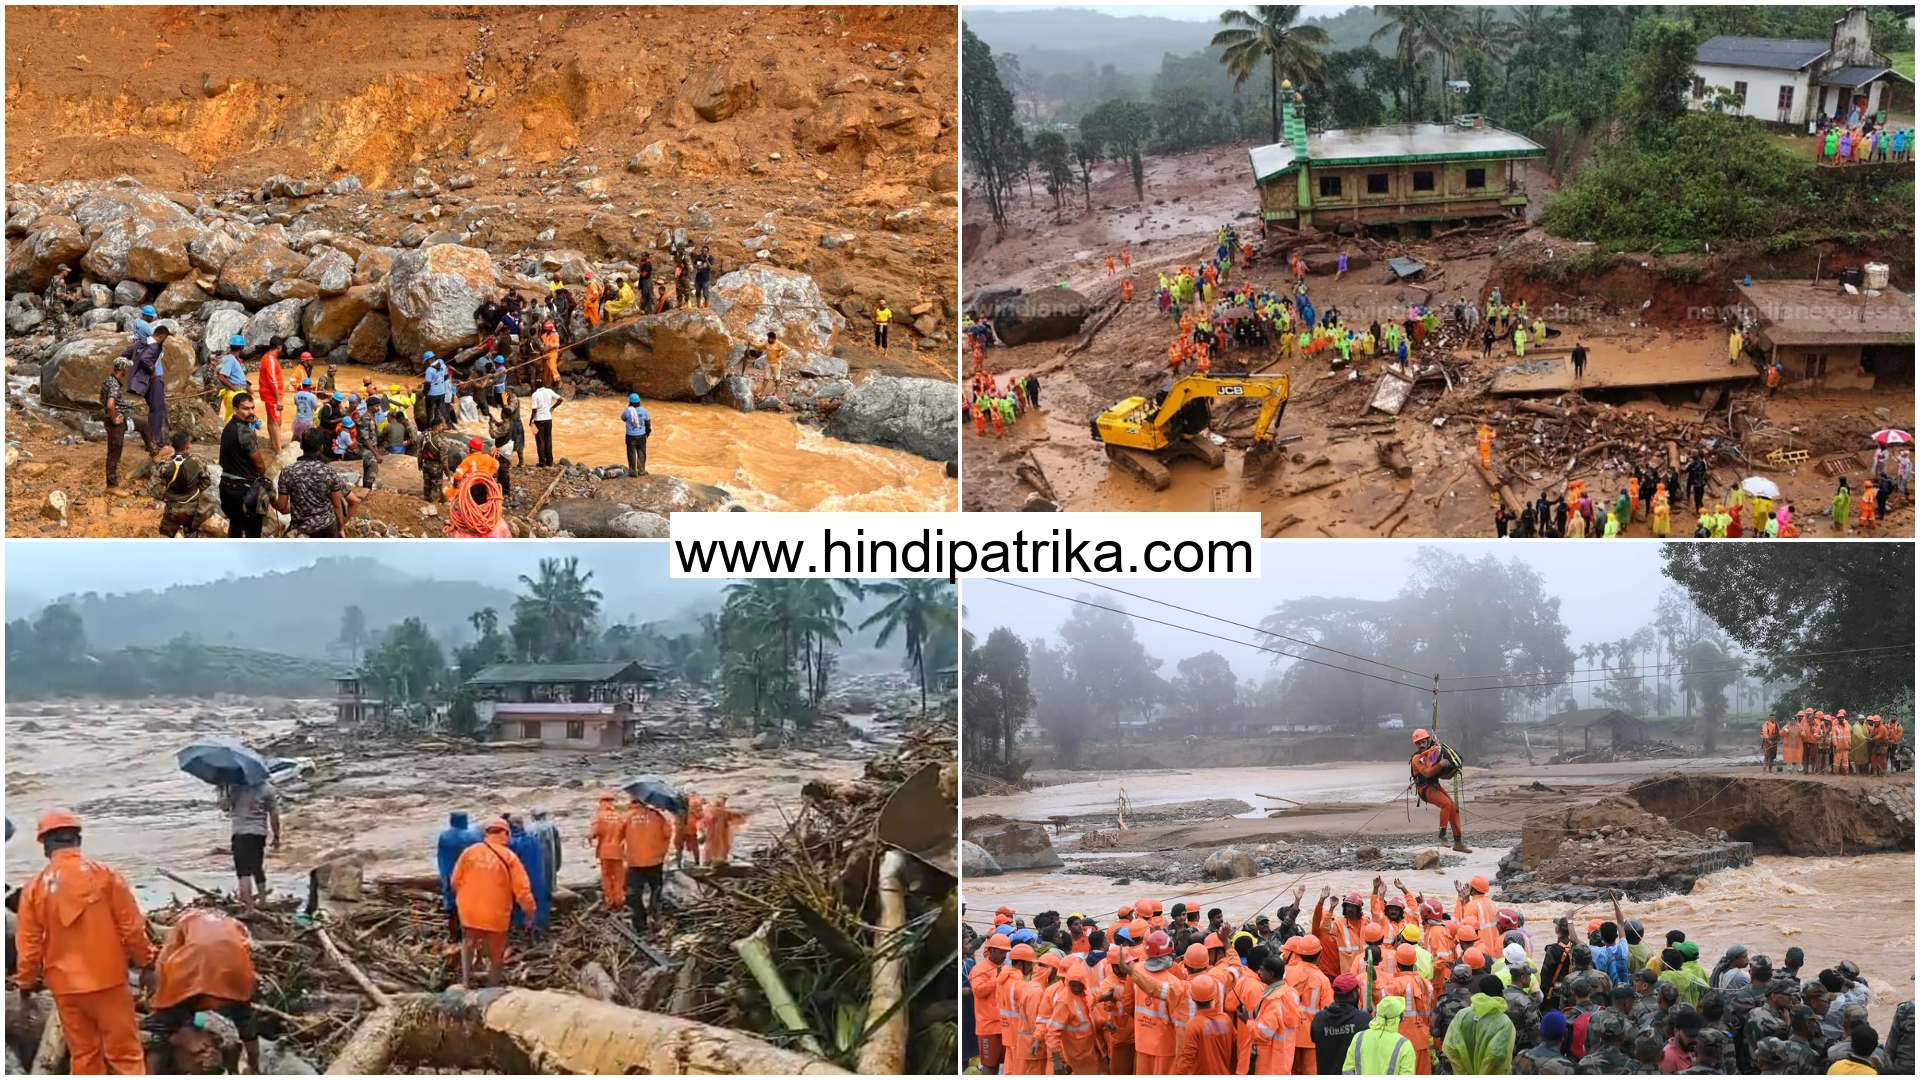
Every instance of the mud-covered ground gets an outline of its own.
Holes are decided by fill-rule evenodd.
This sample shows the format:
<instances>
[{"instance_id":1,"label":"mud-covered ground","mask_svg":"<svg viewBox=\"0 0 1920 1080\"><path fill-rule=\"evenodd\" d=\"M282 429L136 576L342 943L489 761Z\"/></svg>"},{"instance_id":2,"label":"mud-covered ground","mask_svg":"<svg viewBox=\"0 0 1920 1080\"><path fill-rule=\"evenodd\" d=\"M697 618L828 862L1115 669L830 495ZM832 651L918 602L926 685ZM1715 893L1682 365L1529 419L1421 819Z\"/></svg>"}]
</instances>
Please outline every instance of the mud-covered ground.
<instances>
[{"instance_id":1,"label":"mud-covered ground","mask_svg":"<svg viewBox=\"0 0 1920 1080\"><path fill-rule=\"evenodd\" d=\"M1167 382L1166 347L1178 328L1151 303L1157 276L1210 255L1218 227L1255 228L1244 150L1220 148L1147 161L1145 203L1136 201L1127 169L1108 166L1096 175L1090 212L1081 201L1059 216L1046 195L1016 194L1005 239L986 226L966 252L968 289L1008 283L1030 289L1065 284L1104 307L1121 305L1123 271L1108 276L1104 260L1129 248L1137 297L1088 336L986 350L986 364L995 374L1038 374L1043 409L1025 415L1001 437L962 430L967 510L1018 510L1035 490L1019 469L1038 468L1063 510L1252 510L1261 513L1264 536L1492 536L1494 495L1473 467L1476 430L1486 421L1500 430L1494 464L1519 499L1558 495L1567 479L1583 479L1590 491L1618 494L1630 463L1665 462L1665 442L1634 437L1587 457L1535 449L1535 416L1517 414L1510 399L1484 393L1497 368L1513 361L1510 341L1482 360L1478 342L1442 352L1451 378L1419 382L1397 420L1368 407L1384 358L1331 370L1320 360L1280 361L1277 351L1230 348L1214 369L1289 375L1292 397L1279 429L1286 459L1260 476L1243 476L1242 457L1258 405L1216 408L1214 430L1227 438L1227 462L1217 471L1191 459L1174 463L1172 486L1158 493L1112 464L1086 426L1089 417L1128 395L1153 393ZM1695 390L1640 391L1604 389L1724 358L1725 328L1676 316L1647 326L1638 313L1595 298L1549 310L1550 346L1578 337L1589 348L1586 427L1618 427L1627 434L1708 422ZM1378 260L1335 281L1329 274L1308 277L1316 308L1339 307L1347 324L1399 321L1411 304L1449 305L1460 296L1483 301L1489 281L1499 279L1505 231L1491 230L1401 245L1431 269L1414 283L1398 283ZM1735 390L1734 406L1822 455L1854 452L1853 487L1859 493L1873 445L1864 436L1883 426L1911 427L1912 387L1884 391L1795 391L1768 400L1759 389ZM1836 482L1813 463L1789 469L1748 469L1731 460L1714 460L1709 496L1756 472L1778 483L1807 536L1842 535L1823 514ZM1290 291L1284 243L1276 239L1248 272L1235 267L1228 283ZM1910 501L1897 497L1874 535L1912 535L1915 519ZM1413 474L1403 480L1383 466L1377 446L1398 441ZM1675 504L1673 535L1691 535L1694 518ZM1524 246L1570 246L1535 230L1519 239ZM1623 535L1651 536L1651 523L1639 517ZM1755 442L1755 458L1776 444ZM1611 434L1586 434L1597 446Z\"/></svg>"}]
</instances>

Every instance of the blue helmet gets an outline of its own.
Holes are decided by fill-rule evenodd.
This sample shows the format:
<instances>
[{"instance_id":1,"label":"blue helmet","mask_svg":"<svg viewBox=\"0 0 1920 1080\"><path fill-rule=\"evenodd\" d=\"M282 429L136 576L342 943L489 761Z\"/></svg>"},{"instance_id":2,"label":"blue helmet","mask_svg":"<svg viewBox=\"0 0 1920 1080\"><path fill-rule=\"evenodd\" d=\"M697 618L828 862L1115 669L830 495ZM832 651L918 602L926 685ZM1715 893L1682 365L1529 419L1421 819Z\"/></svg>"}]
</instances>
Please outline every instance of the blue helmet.
<instances>
[{"instance_id":1,"label":"blue helmet","mask_svg":"<svg viewBox=\"0 0 1920 1080\"><path fill-rule=\"evenodd\" d=\"M146 305L141 308L141 314L146 317L151 318L157 316L157 311L155 307L151 305Z\"/></svg>"},{"instance_id":2,"label":"blue helmet","mask_svg":"<svg viewBox=\"0 0 1920 1080\"><path fill-rule=\"evenodd\" d=\"M427 351L423 353L423 360L427 361L431 361L435 359L435 353L431 351Z\"/></svg>"},{"instance_id":3,"label":"blue helmet","mask_svg":"<svg viewBox=\"0 0 1920 1080\"><path fill-rule=\"evenodd\" d=\"M630 393L628 400L630 404L636 405L640 404L641 400L640 396L636 393Z\"/></svg>"},{"instance_id":4,"label":"blue helmet","mask_svg":"<svg viewBox=\"0 0 1920 1080\"><path fill-rule=\"evenodd\" d=\"M229 346L235 348L240 348L246 346L246 340L244 336L236 334L231 336L229 340Z\"/></svg>"}]
</instances>

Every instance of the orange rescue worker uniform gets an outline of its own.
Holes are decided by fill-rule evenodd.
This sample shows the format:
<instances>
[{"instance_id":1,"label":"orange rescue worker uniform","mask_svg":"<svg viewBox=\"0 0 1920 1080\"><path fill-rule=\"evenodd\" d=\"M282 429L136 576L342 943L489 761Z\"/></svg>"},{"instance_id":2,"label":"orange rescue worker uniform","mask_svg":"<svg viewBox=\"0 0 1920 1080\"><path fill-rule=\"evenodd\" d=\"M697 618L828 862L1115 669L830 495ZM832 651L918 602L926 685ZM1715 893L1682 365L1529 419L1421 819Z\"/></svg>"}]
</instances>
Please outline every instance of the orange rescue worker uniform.
<instances>
[{"instance_id":1,"label":"orange rescue worker uniform","mask_svg":"<svg viewBox=\"0 0 1920 1080\"><path fill-rule=\"evenodd\" d=\"M675 853L683 857L690 852L696 864L700 862L699 838L705 813L705 802L697 793L688 792L685 797L685 812L678 822L675 845Z\"/></svg>"},{"instance_id":2,"label":"orange rescue worker uniform","mask_svg":"<svg viewBox=\"0 0 1920 1080\"><path fill-rule=\"evenodd\" d=\"M736 829L748 819L745 813L728 809L726 795L720 795L707 807L702 827L704 862L711 864L728 861Z\"/></svg>"},{"instance_id":3,"label":"orange rescue worker uniform","mask_svg":"<svg viewBox=\"0 0 1920 1080\"><path fill-rule=\"evenodd\" d=\"M1444 987L1450 976L1451 969L1458 956L1458 949L1453 932L1445 923L1443 906L1438 899L1428 899L1421 904L1422 925L1422 941L1433 959L1433 983L1436 995L1444 991Z\"/></svg>"},{"instance_id":4,"label":"orange rescue worker uniform","mask_svg":"<svg viewBox=\"0 0 1920 1080\"><path fill-rule=\"evenodd\" d=\"M1037 1031L1032 1009L1040 987L1028 978L1037 967L1033 947L1023 943L1014 947L1010 955L1011 963L1005 966L1001 988L1001 1013L1006 1026L1008 1047L1004 1070L1007 1075L1043 1075L1046 1070L1034 1046ZM1019 966L1022 962L1028 966L1024 970Z\"/></svg>"},{"instance_id":5,"label":"orange rescue worker uniform","mask_svg":"<svg viewBox=\"0 0 1920 1080\"><path fill-rule=\"evenodd\" d=\"M25 994L44 984L50 990L69 1045L71 1074L146 1073L146 1062L137 1027L133 994L127 980L128 967L147 970L155 960L142 911L123 876L108 865L84 858L80 848L81 819L66 810L50 810L40 816L36 836L45 844L52 840L47 864L20 892L17 914L15 983Z\"/></svg>"},{"instance_id":6,"label":"orange rescue worker uniform","mask_svg":"<svg viewBox=\"0 0 1920 1080\"><path fill-rule=\"evenodd\" d=\"M1099 1029L1103 1036L1109 1068L1115 1074L1127 1075L1134 1073L1135 1055L1134 989L1131 979L1118 973L1113 961L1136 962L1143 958L1143 949L1137 946L1127 947L1117 944L1110 949L1108 960L1101 965L1103 988L1100 997ZM1143 942L1150 932L1146 920L1137 918L1126 926L1126 938Z\"/></svg>"},{"instance_id":7,"label":"orange rescue worker uniform","mask_svg":"<svg viewBox=\"0 0 1920 1080\"><path fill-rule=\"evenodd\" d=\"M543 349L542 359L547 386L557 388L559 384L558 362L560 343L560 337L553 323L550 321L545 324L539 339Z\"/></svg>"},{"instance_id":8,"label":"orange rescue worker uniform","mask_svg":"<svg viewBox=\"0 0 1920 1080\"><path fill-rule=\"evenodd\" d=\"M1131 278L1123 279L1122 286L1123 302L1130 302L1134 297L1134 287Z\"/></svg>"},{"instance_id":9,"label":"orange rescue worker uniform","mask_svg":"<svg viewBox=\"0 0 1920 1080\"><path fill-rule=\"evenodd\" d=\"M1107 1072L1095 1035L1092 995L1093 976L1084 961L1076 959L1068 964L1061 988L1054 997L1047 1019L1046 1044L1056 1072L1063 1063L1068 1072L1079 1075L1097 1074Z\"/></svg>"},{"instance_id":10,"label":"orange rescue worker uniform","mask_svg":"<svg viewBox=\"0 0 1920 1080\"><path fill-rule=\"evenodd\" d=\"M536 906L527 873L517 855L508 847L509 830L506 822L497 819L486 824L483 843L467 847L456 863L450 879L463 930L463 982L470 984L473 962L483 949L488 963L487 980L489 985L496 983L503 963L513 908L516 904L529 920L535 915Z\"/></svg>"},{"instance_id":11,"label":"orange rescue worker uniform","mask_svg":"<svg viewBox=\"0 0 1920 1080\"><path fill-rule=\"evenodd\" d=\"M1485 875L1476 875L1470 880L1468 896L1456 901L1456 916L1464 924L1470 920L1477 925L1477 945L1487 957L1496 957L1501 955L1500 931L1497 924L1497 907L1486 895L1491 885Z\"/></svg>"},{"instance_id":12,"label":"orange rescue worker uniform","mask_svg":"<svg viewBox=\"0 0 1920 1080\"><path fill-rule=\"evenodd\" d=\"M1294 988L1283 977L1266 985L1250 1010L1252 1018L1248 1025L1253 1032L1253 1075L1288 1075L1292 1073L1296 1059L1296 1044L1309 1019Z\"/></svg>"},{"instance_id":13,"label":"orange rescue worker uniform","mask_svg":"<svg viewBox=\"0 0 1920 1080\"><path fill-rule=\"evenodd\" d=\"M587 843L594 848L600 875L604 903L609 910L617 910L625 905L624 881L623 826L615 795L604 793L599 796L596 814L587 837Z\"/></svg>"},{"instance_id":14,"label":"orange rescue worker uniform","mask_svg":"<svg viewBox=\"0 0 1920 1080\"><path fill-rule=\"evenodd\" d=\"M1314 961L1323 949L1320 940L1311 934L1288 939L1283 948L1295 954L1295 958L1286 965L1285 980L1294 990L1301 1008L1309 1018L1333 1002L1332 983ZM1303 1024L1297 1031L1295 1039L1296 1060L1292 1072L1297 1075L1316 1075L1318 1070L1310 1024Z\"/></svg>"},{"instance_id":15,"label":"orange rescue worker uniform","mask_svg":"<svg viewBox=\"0 0 1920 1080\"><path fill-rule=\"evenodd\" d=\"M1166 1075L1172 1071L1177 1051L1180 1028L1174 1018L1186 1012L1188 1004L1186 982L1173 969L1171 939L1162 931L1155 931L1146 942L1147 960L1127 968L1135 989L1135 1075ZM1148 964L1161 960L1167 961L1165 967L1149 971Z\"/></svg>"},{"instance_id":16,"label":"orange rescue worker uniform","mask_svg":"<svg viewBox=\"0 0 1920 1080\"><path fill-rule=\"evenodd\" d=\"M1413 736L1417 750L1410 760L1410 767L1419 800L1435 806L1440 815L1440 834L1443 841L1447 830L1451 829L1455 852L1472 853L1462 842L1462 825L1459 810L1446 790L1441 774L1448 769L1450 761L1438 742L1424 729L1417 729Z\"/></svg>"},{"instance_id":17,"label":"orange rescue worker uniform","mask_svg":"<svg viewBox=\"0 0 1920 1080\"><path fill-rule=\"evenodd\" d=\"M1400 897L1390 897L1376 891L1370 898L1370 909L1373 920L1385 926L1385 938L1390 942L1396 942L1400 940L1406 926L1413 921L1412 915L1418 910L1412 894L1403 892ZM1401 912L1401 916L1395 919L1386 913L1389 906L1397 907Z\"/></svg>"},{"instance_id":18,"label":"orange rescue worker uniform","mask_svg":"<svg viewBox=\"0 0 1920 1080\"><path fill-rule=\"evenodd\" d=\"M1220 1007L1222 992L1217 980L1210 974L1201 974L1192 979L1188 986L1188 996L1193 1004L1192 1013L1172 1071L1179 1075L1226 1075L1232 1072L1235 1050L1233 1033L1228 1018Z\"/></svg>"},{"instance_id":19,"label":"orange rescue worker uniform","mask_svg":"<svg viewBox=\"0 0 1920 1080\"><path fill-rule=\"evenodd\" d=\"M623 820L622 834L624 858L627 870L625 893L636 932L642 931L645 926L648 895L657 903L663 883L665 861L673 842L673 820L669 815L654 807L635 799Z\"/></svg>"},{"instance_id":20,"label":"orange rescue worker uniform","mask_svg":"<svg viewBox=\"0 0 1920 1080\"><path fill-rule=\"evenodd\" d=\"M1002 1039L1005 1028L1000 1008L1000 983L1006 966L1006 954L1012 948L1007 935L997 932L989 936L983 947L981 961L976 963L969 974L969 992L973 995L976 1033L979 1040L978 1052L982 1069L990 1072L999 1066L1004 1056L1005 1045Z\"/></svg>"},{"instance_id":21,"label":"orange rescue worker uniform","mask_svg":"<svg viewBox=\"0 0 1920 1080\"><path fill-rule=\"evenodd\" d=\"M1775 764L1775 758L1779 748L1780 730L1773 716L1769 716L1763 724L1760 732L1763 752L1764 771L1773 771Z\"/></svg>"},{"instance_id":22,"label":"orange rescue worker uniform","mask_svg":"<svg viewBox=\"0 0 1920 1080\"><path fill-rule=\"evenodd\" d=\"M1400 1018L1399 1033L1411 1042L1417 1054L1416 1075L1430 1075L1432 1071L1431 1048L1431 1020L1433 996L1433 986L1415 970L1417 951L1412 944L1404 942L1397 947L1395 958L1400 971L1381 984L1381 996L1397 996L1406 999L1407 1005Z\"/></svg>"},{"instance_id":23,"label":"orange rescue worker uniform","mask_svg":"<svg viewBox=\"0 0 1920 1080\"><path fill-rule=\"evenodd\" d=\"M1315 928L1323 943L1323 949L1331 946L1336 970L1327 971L1327 952L1322 952L1321 969L1331 976L1348 973L1362 976L1364 972L1364 957L1368 924L1363 914L1362 899L1358 893L1349 893L1341 902L1341 915L1337 917L1324 909L1325 899L1317 903L1314 913Z\"/></svg>"},{"instance_id":24,"label":"orange rescue worker uniform","mask_svg":"<svg viewBox=\"0 0 1920 1080\"><path fill-rule=\"evenodd\" d=\"M585 276L585 300L583 312L590 327L598 328L600 321L600 305L603 295L603 286L589 271Z\"/></svg>"},{"instance_id":25,"label":"orange rescue worker uniform","mask_svg":"<svg viewBox=\"0 0 1920 1080\"><path fill-rule=\"evenodd\" d=\"M259 1073L258 1033L251 1002L257 986L257 973L251 958L251 943L245 926L222 910L191 907L174 922L158 957L156 986L150 1005L169 1033L191 1025L196 1011L216 1011L231 1019L245 1048L251 1072Z\"/></svg>"}]
</instances>

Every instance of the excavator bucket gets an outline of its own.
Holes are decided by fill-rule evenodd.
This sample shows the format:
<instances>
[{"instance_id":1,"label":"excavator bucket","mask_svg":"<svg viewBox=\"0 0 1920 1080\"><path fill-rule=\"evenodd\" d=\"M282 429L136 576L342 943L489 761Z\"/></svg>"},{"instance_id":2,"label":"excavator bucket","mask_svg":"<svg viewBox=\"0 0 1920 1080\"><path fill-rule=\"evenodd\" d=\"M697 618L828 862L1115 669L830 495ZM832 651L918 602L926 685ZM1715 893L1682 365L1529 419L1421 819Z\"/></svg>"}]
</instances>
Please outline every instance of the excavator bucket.
<instances>
[{"instance_id":1,"label":"excavator bucket","mask_svg":"<svg viewBox=\"0 0 1920 1080\"><path fill-rule=\"evenodd\" d=\"M1242 464L1242 480L1260 479L1270 474L1283 456L1276 444L1270 441L1255 444L1246 451Z\"/></svg>"},{"instance_id":2,"label":"excavator bucket","mask_svg":"<svg viewBox=\"0 0 1920 1080\"><path fill-rule=\"evenodd\" d=\"M955 834L955 799L943 791L940 781L941 765L929 762L899 786L889 798L876 825L877 837L887 845L898 848L957 880L957 838Z\"/></svg>"}]
</instances>

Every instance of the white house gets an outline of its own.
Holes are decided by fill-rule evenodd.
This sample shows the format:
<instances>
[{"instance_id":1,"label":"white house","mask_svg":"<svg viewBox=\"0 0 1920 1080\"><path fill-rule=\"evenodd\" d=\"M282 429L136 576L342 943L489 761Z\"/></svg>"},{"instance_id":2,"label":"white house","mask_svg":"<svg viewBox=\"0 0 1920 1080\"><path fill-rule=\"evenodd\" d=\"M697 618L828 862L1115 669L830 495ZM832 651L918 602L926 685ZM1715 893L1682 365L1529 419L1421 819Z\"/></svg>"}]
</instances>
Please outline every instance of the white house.
<instances>
[{"instance_id":1,"label":"white house","mask_svg":"<svg viewBox=\"0 0 1920 1080\"><path fill-rule=\"evenodd\" d=\"M1828 41L1716 36L1701 44L1697 50L1690 104L1693 109L1713 108L1713 87L1730 89L1736 102L1728 111L1802 129L1811 121L1838 113L1844 116L1856 105L1865 114L1875 113L1901 83L1908 89L1903 99L1911 103L1911 80L1893 71L1887 56L1872 50L1867 7L1853 7L1835 23Z\"/></svg>"}]
</instances>

